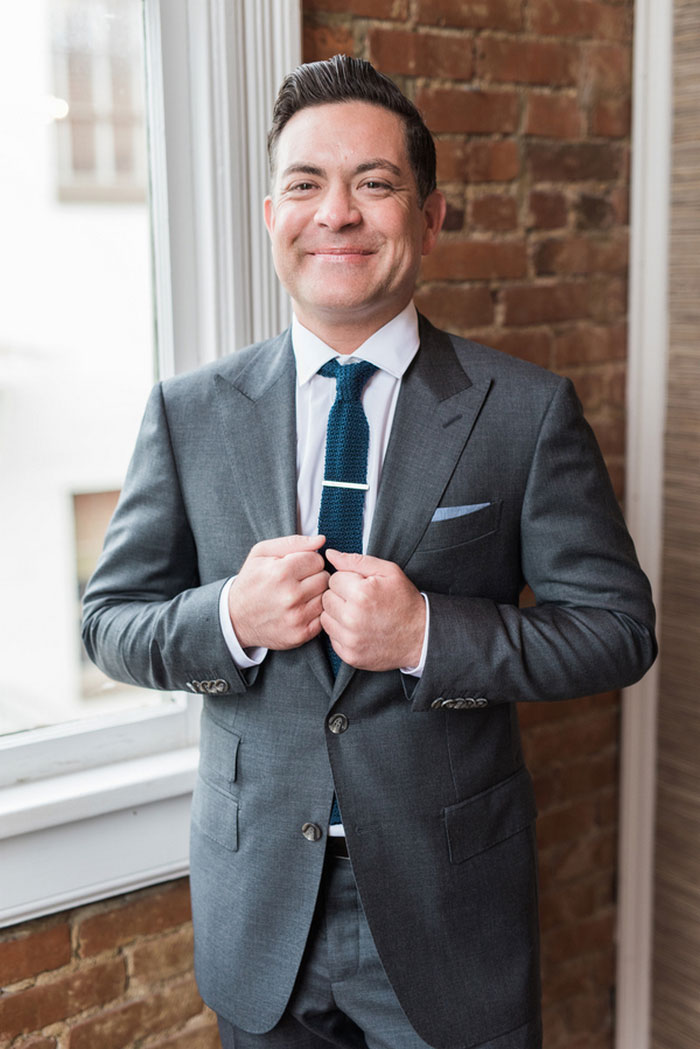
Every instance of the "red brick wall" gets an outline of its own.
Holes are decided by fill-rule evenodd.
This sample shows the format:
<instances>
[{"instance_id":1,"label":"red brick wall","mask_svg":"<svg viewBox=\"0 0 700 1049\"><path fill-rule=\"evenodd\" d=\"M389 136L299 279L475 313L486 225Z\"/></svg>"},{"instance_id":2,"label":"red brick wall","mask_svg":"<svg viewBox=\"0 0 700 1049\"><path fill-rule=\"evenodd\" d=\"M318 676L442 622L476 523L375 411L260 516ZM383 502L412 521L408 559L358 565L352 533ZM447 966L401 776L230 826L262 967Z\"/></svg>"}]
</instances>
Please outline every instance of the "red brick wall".
<instances>
[{"instance_id":1,"label":"red brick wall","mask_svg":"<svg viewBox=\"0 0 700 1049\"><path fill-rule=\"evenodd\" d=\"M628 225L628 191L632 2L619 0L304 0L304 58L309 61L342 51L372 60L415 100L437 138L439 183L450 202L446 227L436 252L424 261L418 306L436 323L572 377L597 434L619 495L623 495ZM546 1049L610 1049L612 1043L618 770L619 698L610 695L587 700L520 708L528 762L534 774L539 810Z\"/></svg>"},{"instance_id":2,"label":"red brick wall","mask_svg":"<svg viewBox=\"0 0 700 1049\"><path fill-rule=\"evenodd\" d=\"M623 483L631 0L305 0L305 59L311 60L341 51L371 58L417 101L438 138L439 178L450 204L442 245L425 264L418 305L437 323L571 376L597 433L620 495ZM0 932L0 1049L218 1049L213 1019L196 995L191 970L191 934L186 883L177 882ZM616 695L553 705L533 704L521 710L528 760L534 774L539 807L546 1049L611 1049L619 705Z\"/></svg>"},{"instance_id":3,"label":"red brick wall","mask_svg":"<svg viewBox=\"0 0 700 1049\"><path fill-rule=\"evenodd\" d=\"M214 1018L199 999L192 973L192 934L187 880L182 880L0 931L0 1049L132 1049L221 1049Z\"/></svg>"}]
</instances>

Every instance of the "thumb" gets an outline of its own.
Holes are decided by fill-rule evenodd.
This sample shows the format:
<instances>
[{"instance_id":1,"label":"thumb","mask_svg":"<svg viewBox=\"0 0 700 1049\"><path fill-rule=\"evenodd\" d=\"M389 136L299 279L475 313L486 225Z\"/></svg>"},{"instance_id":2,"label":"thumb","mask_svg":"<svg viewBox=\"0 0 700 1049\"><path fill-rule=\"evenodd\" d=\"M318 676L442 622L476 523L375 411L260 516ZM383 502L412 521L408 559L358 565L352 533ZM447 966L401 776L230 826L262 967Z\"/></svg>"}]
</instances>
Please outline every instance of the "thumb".
<instances>
[{"instance_id":1,"label":"thumb","mask_svg":"<svg viewBox=\"0 0 700 1049\"><path fill-rule=\"evenodd\" d=\"M326 557L336 570L353 572L365 578L385 574L383 567L387 563L378 558L357 553L347 553L331 549L326 549Z\"/></svg>"}]
</instances>

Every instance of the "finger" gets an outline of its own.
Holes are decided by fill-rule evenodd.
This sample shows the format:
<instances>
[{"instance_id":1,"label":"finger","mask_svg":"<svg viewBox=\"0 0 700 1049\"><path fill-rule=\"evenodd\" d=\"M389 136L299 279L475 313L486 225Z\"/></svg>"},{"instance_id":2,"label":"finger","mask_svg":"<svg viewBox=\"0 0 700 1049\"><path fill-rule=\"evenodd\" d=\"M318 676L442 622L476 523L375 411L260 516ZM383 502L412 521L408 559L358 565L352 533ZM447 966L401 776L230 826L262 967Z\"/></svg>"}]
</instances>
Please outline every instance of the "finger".
<instances>
[{"instance_id":1,"label":"finger","mask_svg":"<svg viewBox=\"0 0 700 1049\"><path fill-rule=\"evenodd\" d=\"M308 536L300 535L291 535L261 541L252 548L253 555L261 557L284 557L299 552L319 550L325 541L325 537L321 535Z\"/></svg>"},{"instance_id":2,"label":"finger","mask_svg":"<svg viewBox=\"0 0 700 1049\"><path fill-rule=\"evenodd\" d=\"M320 599L323 594L328 588L329 574L325 571L314 573L299 581L298 590L300 602L306 603L318 597Z\"/></svg>"},{"instance_id":3,"label":"finger","mask_svg":"<svg viewBox=\"0 0 700 1049\"><path fill-rule=\"evenodd\" d=\"M328 575L323 557L314 550L306 550L302 553L287 554L284 558L279 558L276 568L280 579L290 579L296 582L318 575Z\"/></svg>"},{"instance_id":4,"label":"finger","mask_svg":"<svg viewBox=\"0 0 700 1049\"><path fill-rule=\"evenodd\" d=\"M365 577L373 575L387 575L396 567L393 563L376 557L354 553L346 553L329 548L326 552L326 556L335 569L341 572L349 571Z\"/></svg>"},{"instance_id":5,"label":"finger","mask_svg":"<svg viewBox=\"0 0 700 1049\"><path fill-rule=\"evenodd\" d=\"M352 599L364 582L366 577L351 571L337 571L331 575L330 574L328 587L335 594L347 601Z\"/></svg>"}]
</instances>

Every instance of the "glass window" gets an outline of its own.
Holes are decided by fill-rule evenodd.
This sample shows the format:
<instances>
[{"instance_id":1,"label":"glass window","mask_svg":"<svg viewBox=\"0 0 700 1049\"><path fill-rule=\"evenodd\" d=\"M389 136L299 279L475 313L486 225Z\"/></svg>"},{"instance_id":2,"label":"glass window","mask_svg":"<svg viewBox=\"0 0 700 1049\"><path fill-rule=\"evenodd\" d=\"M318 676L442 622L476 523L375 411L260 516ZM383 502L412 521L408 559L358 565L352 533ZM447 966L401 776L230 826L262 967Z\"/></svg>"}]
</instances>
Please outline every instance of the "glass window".
<instances>
[{"instance_id":1,"label":"glass window","mask_svg":"<svg viewBox=\"0 0 700 1049\"><path fill-rule=\"evenodd\" d=\"M115 503L155 370L154 324L149 213L146 198L146 143L141 0L27 0L3 6L0 13L0 283L3 305L0 314L0 483L2 490L0 565L0 735L165 700L158 694L114 685L98 673L82 655L78 629L80 596L102 544L104 530Z\"/></svg>"}]
</instances>

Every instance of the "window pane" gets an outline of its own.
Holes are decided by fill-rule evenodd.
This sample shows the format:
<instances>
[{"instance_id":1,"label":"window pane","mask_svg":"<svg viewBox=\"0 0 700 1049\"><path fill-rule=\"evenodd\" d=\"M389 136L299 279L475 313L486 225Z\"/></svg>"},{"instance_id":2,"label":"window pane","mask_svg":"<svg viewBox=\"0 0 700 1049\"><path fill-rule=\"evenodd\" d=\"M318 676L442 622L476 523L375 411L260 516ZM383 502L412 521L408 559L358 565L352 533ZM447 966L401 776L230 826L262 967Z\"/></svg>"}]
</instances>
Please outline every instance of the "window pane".
<instances>
[{"instance_id":1,"label":"window pane","mask_svg":"<svg viewBox=\"0 0 700 1049\"><path fill-rule=\"evenodd\" d=\"M154 372L154 325L146 181L142 17L140 0L26 0L0 8L0 289L0 484L2 488L0 563L0 734L165 700L158 694L114 685L92 668L81 651L78 631L80 594L91 571L117 497Z\"/></svg>"}]
</instances>

